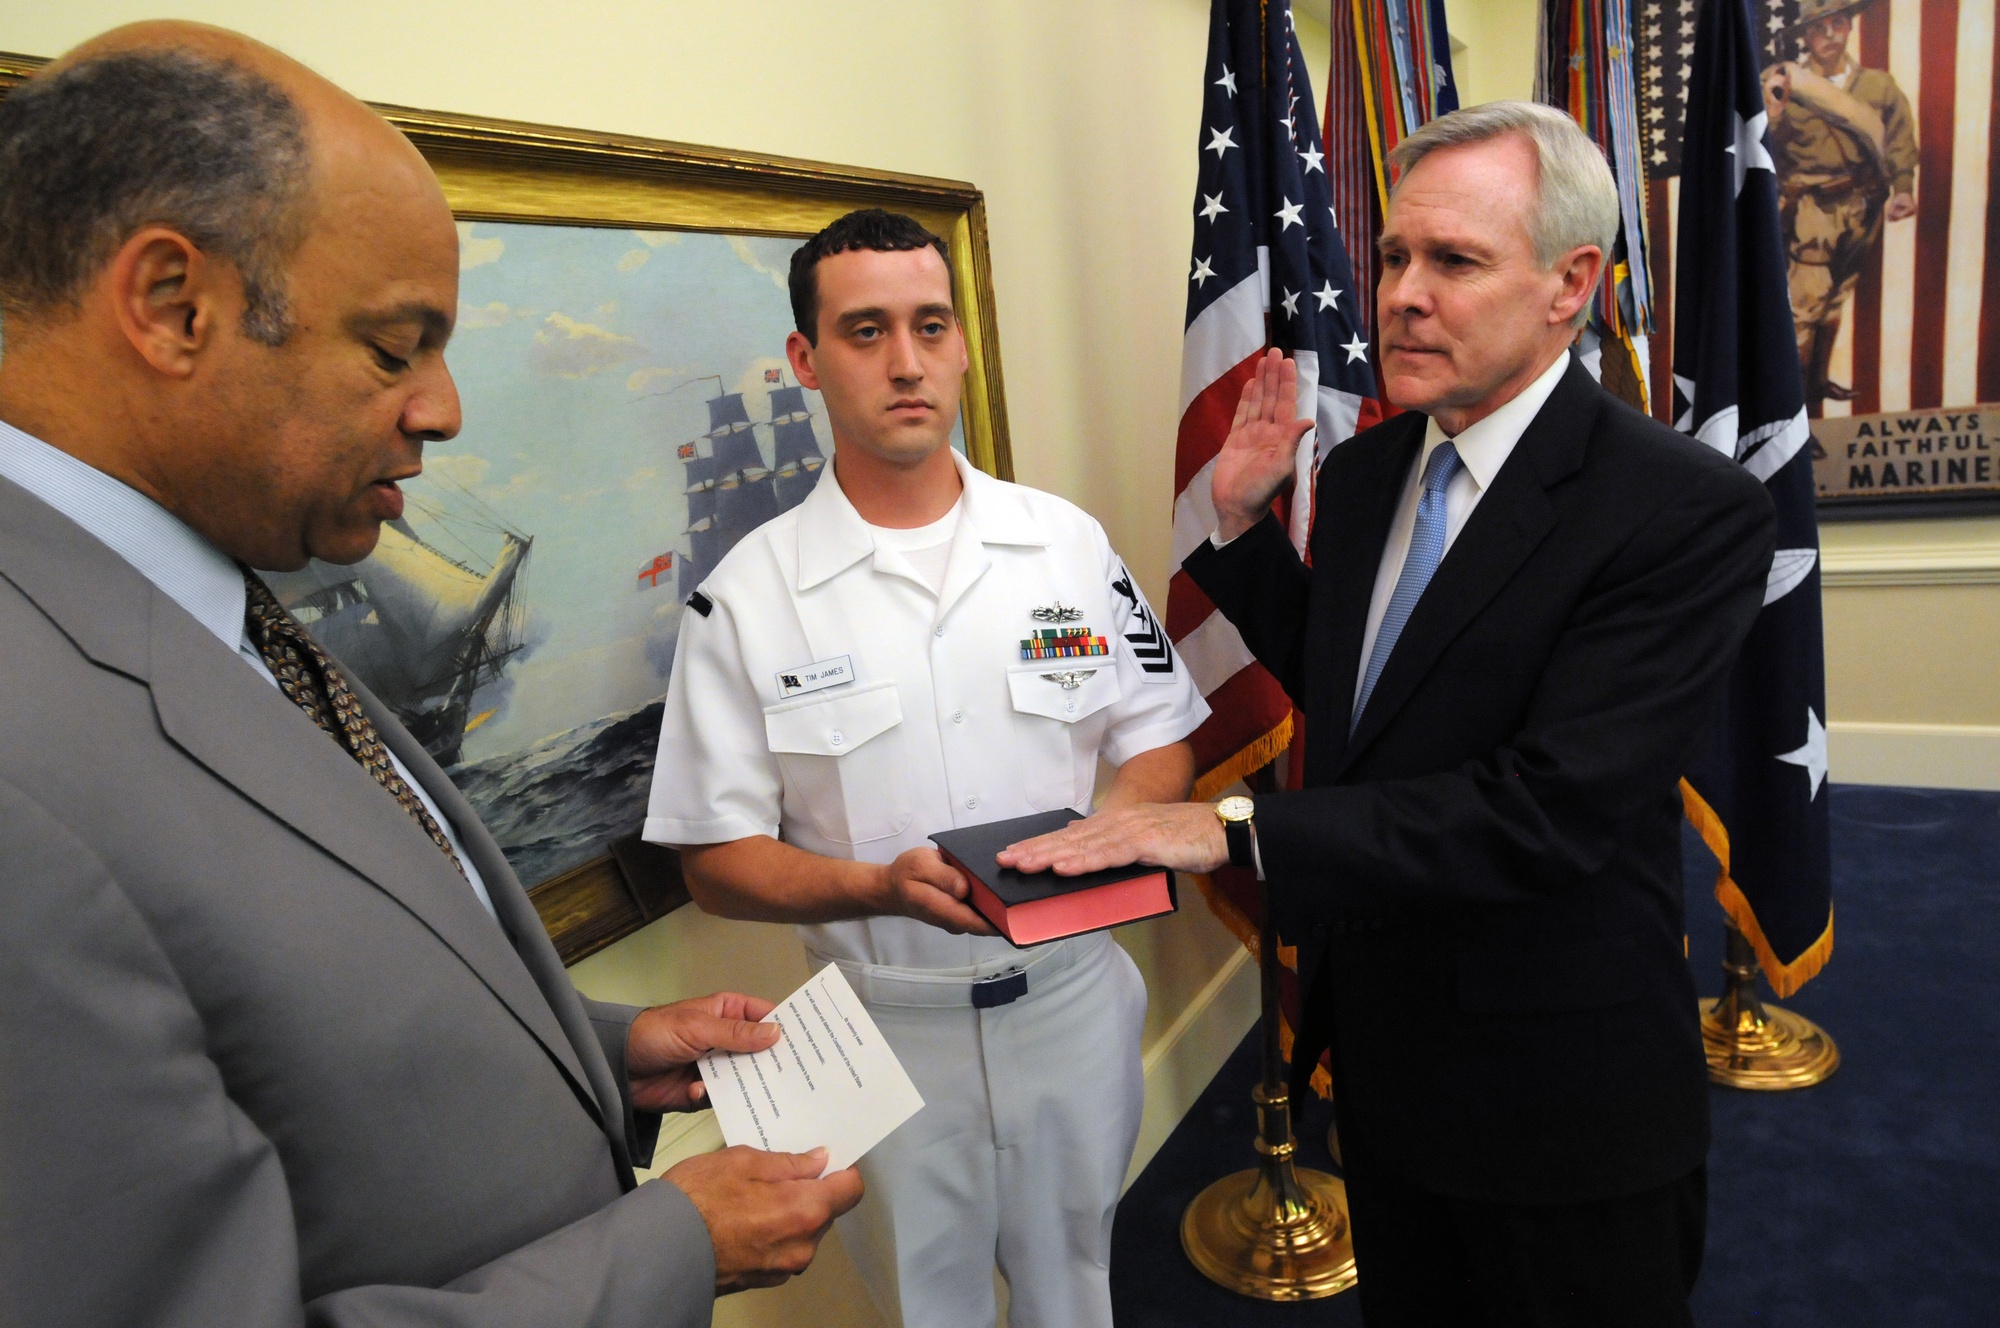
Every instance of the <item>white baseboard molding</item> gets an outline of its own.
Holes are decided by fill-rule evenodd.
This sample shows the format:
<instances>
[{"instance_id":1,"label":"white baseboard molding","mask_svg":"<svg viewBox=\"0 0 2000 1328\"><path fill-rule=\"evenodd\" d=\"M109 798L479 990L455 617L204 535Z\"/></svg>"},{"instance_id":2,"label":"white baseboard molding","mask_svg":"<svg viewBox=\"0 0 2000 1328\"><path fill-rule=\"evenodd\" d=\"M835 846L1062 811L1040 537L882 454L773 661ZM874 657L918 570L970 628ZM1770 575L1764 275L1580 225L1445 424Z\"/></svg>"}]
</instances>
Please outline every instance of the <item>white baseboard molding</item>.
<instances>
[{"instance_id":1,"label":"white baseboard molding","mask_svg":"<svg viewBox=\"0 0 2000 1328\"><path fill-rule=\"evenodd\" d=\"M1916 787L2000 790L2000 726L1965 726L1835 721L1828 725L1829 777L1837 782Z\"/></svg>"},{"instance_id":2,"label":"white baseboard molding","mask_svg":"<svg viewBox=\"0 0 2000 1328\"><path fill-rule=\"evenodd\" d=\"M1145 1104L1139 1136L1124 1185L1129 1186L1171 1134L1260 1015L1259 967L1247 949L1238 947L1144 1055Z\"/></svg>"}]
</instances>

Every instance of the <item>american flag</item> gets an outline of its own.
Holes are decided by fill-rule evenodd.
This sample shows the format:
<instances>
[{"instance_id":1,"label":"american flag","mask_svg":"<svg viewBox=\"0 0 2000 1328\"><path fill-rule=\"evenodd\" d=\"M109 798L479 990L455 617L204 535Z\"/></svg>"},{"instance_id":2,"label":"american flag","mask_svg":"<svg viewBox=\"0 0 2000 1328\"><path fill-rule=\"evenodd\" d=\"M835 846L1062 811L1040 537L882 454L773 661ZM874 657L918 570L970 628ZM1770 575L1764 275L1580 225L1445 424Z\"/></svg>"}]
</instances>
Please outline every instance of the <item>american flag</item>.
<instances>
[{"instance_id":1,"label":"american flag","mask_svg":"<svg viewBox=\"0 0 2000 1328\"><path fill-rule=\"evenodd\" d=\"M1854 67L1890 74L1911 108L1918 143L1914 218L1887 222L1844 306L1826 377L1852 390L1851 401L1827 400L1815 412L1830 417L1949 408L2000 401L2000 248L2000 202L1990 187L2000 172L2000 97L1995 96L1995 70L2000 69L1995 0L1877 0L1846 11L1853 27L1846 52ZM1656 287L1663 292L1673 286L1669 259L1676 247L1685 101L1698 7L1694 0L1638 0L1646 79L1642 98ZM1759 65L1802 59L1799 0L1747 0ZM1672 315L1663 299L1654 349L1655 381L1664 381ZM1668 393L1655 396L1664 419Z\"/></svg>"},{"instance_id":2,"label":"american flag","mask_svg":"<svg viewBox=\"0 0 2000 1328\"><path fill-rule=\"evenodd\" d=\"M1290 737L1291 704L1227 622L1180 568L1180 562L1217 527L1210 492L1210 471L1256 359L1269 346L1279 346L1297 362L1301 405L1316 421L1299 446L1295 487L1281 514L1302 554L1311 522L1311 489L1317 463L1333 447L1379 418L1368 335L1347 249L1339 231L1308 76L1287 0L1213 0L1207 61L1182 370L1168 632L1214 713L1192 737L1200 772L1196 795L1205 798L1269 761Z\"/></svg>"},{"instance_id":3,"label":"american flag","mask_svg":"<svg viewBox=\"0 0 2000 1328\"><path fill-rule=\"evenodd\" d=\"M1792 326L1774 166L1755 41L1742 0L1703 0L1690 76L1681 193L1679 320L1673 347L1675 426L1737 461L1766 485L1778 512L1778 544L1761 611L1733 671L1721 731L1682 785L1688 815L1721 862L1716 896L1755 948L1772 986L1784 996L1817 973L1832 949L1824 670L1816 514L1802 375Z\"/></svg>"}]
</instances>

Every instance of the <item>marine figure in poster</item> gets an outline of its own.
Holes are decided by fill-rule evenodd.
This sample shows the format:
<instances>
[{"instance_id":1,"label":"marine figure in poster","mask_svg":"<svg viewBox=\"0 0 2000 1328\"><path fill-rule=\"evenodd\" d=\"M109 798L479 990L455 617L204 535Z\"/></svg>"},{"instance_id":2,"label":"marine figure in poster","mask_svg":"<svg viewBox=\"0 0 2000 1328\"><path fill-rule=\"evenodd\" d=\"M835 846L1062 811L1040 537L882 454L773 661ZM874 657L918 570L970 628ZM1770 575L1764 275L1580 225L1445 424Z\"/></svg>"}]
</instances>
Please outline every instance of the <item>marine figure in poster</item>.
<instances>
[{"instance_id":1,"label":"marine figure in poster","mask_svg":"<svg viewBox=\"0 0 2000 1328\"><path fill-rule=\"evenodd\" d=\"M1854 16L1871 0L1802 0L1797 31L1806 59L1775 63L1762 75L1770 139L1780 184L1781 219L1786 237L1790 293L1809 410L1817 416L1821 400L1846 401L1852 389L1828 379L1828 366L1844 308L1870 252L1880 243L1884 224L1914 216L1918 149L1914 120L1908 99L1888 71L1860 66L1848 51Z\"/></svg>"}]
</instances>

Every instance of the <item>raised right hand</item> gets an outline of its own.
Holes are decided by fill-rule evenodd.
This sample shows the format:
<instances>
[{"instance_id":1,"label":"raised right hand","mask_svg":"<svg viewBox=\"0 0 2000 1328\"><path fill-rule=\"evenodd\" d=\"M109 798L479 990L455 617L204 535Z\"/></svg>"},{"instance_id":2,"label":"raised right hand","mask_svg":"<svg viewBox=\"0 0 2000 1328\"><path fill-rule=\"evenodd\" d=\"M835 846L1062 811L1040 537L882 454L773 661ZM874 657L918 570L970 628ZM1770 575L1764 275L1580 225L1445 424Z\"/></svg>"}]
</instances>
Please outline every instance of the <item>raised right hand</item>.
<instances>
[{"instance_id":1,"label":"raised right hand","mask_svg":"<svg viewBox=\"0 0 2000 1328\"><path fill-rule=\"evenodd\" d=\"M664 1173L663 1179L679 1187L696 1207L708 1229L715 1255L717 1295L780 1284L807 1268L833 1219L853 1208L862 1198L863 1184L853 1167L818 1177L827 1160L823 1148L804 1154L774 1153L738 1146L684 1160Z\"/></svg>"},{"instance_id":2,"label":"raised right hand","mask_svg":"<svg viewBox=\"0 0 2000 1328\"><path fill-rule=\"evenodd\" d=\"M1245 384L1230 432L1214 462L1211 495L1218 518L1218 533L1224 541L1233 539L1260 521L1284 486L1294 478L1299 441L1315 422L1299 418L1297 399L1297 371L1295 363L1274 346L1258 363L1250 380Z\"/></svg>"},{"instance_id":3,"label":"raised right hand","mask_svg":"<svg viewBox=\"0 0 2000 1328\"><path fill-rule=\"evenodd\" d=\"M882 912L907 916L952 933L991 936L999 934L965 901L970 888L963 874L945 862L936 848L924 846L907 850L882 869L885 874L884 890L887 896Z\"/></svg>"}]
</instances>

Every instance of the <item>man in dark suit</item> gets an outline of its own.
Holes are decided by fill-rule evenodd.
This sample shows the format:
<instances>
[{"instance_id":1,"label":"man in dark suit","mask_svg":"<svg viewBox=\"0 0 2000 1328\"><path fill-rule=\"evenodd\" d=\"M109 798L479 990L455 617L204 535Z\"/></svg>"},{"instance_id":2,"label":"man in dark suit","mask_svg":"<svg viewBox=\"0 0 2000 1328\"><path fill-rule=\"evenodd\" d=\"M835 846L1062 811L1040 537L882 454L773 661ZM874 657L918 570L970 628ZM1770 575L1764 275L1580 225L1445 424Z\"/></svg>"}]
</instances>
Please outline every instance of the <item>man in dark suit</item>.
<instances>
[{"instance_id":1,"label":"man in dark suit","mask_svg":"<svg viewBox=\"0 0 2000 1328\"><path fill-rule=\"evenodd\" d=\"M642 1010L579 999L501 851L423 748L310 641L249 569L359 560L403 505L397 482L419 473L423 444L457 432L460 405L442 354L457 310L457 234L439 184L411 144L361 104L272 50L215 29L159 22L107 34L35 77L0 109L0 892L0 1322L16 1328L338 1324L686 1328L708 1323L714 1294L795 1274L862 1187L851 1169L819 1178L825 1157L731 1149L679 1163L661 1181L634 1184L663 1112L700 1104L699 1054L771 1046L765 1002L726 994Z\"/></svg>"},{"instance_id":2,"label":"man in dark suit","mask_svg":"<svg viewBox=\"0 0 2000 1328\"><path fill-rule=\"evenodd\" d=\"M1615 188L1600 153L1564 115L1524 103L1494 103L1443 117L1402 142L1381 248L1379 352L1387 395L1407 412L1334 448L1319 471L1310 564L1301 561L1268 511L1302 435L1292 366L1272 351L1248 386L1213 480L1216 534L1183 564L1305 714L1304 789L1259 797L1232 831L1204 804L1109 811L1002 857L1071 872L1140 859L1200 872L1234 859L1264 873L1280 938L1298 947L1305 1006L1294 1057L1294 1093L1329 1047L1365 1316L1371 1325L1683 1325L1702 1250L1708 1112L1694 989L1684 956L1677 778L1715 714L1730 665L1759 608L1773 547L1774 517L1762 487L1736 464L1617 403L1575 362L1571 348L1618 223Z\"/></svg>"}]
</instances>

